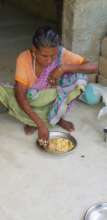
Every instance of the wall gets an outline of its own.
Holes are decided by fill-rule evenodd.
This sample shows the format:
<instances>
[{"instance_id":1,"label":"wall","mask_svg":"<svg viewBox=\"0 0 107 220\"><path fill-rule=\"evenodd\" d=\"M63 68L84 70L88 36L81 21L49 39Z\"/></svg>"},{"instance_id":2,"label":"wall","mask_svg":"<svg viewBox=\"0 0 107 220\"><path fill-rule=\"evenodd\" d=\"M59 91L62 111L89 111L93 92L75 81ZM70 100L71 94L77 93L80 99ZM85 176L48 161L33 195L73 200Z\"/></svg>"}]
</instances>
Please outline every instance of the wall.
<instances>
[{"instance_id":1,"label":"wall","mask_svg":"<svg viewBox=\"0 0 107 220\"><path fill-rule=\"evenodd\" d=\"M62 37L64 45L75 52L85 56L93 60L98 61L100 50L100 40L106 35L107 31L107 0L64 0L63 9L62 31ZM35 15L44 19L55 21L57 20L56 14L55 3L56 0L44 0L8 0L6 1L13 2L18 6L19 6Z\"/></svg>"},{"instance_id":2,"label":"wall","mask_svg":"<svg viewBox=\"0 0 107 220\"><path fill-rule=\"evenodd\" d=\"M75 0L64 0L63 7L63 14L62 18L63 16L62 20L63 18L62 23L62 36L63 42L66 47L70 49L72 49L72 43L73 33L71 32L73 32L72 28L73 30L73 26L74 10L74 6Z\"/></svg>"},{"instance_id":3,"label":"wall","mask_svg":"<svg viewBox=\"0 0 107 220\"><path fill-rule=\"evenodd\" d=\"M67 48L71 49L76 52L86 56L93 60L99 61L98 60L100 49L100 41L103 36L107 33L107 0L65 0L64 4L63 19L63 36L62 36L64 44Z\"/></svg>"},{"instance_id":4,"label":"wall","mask_svg":"<svg viewBox=\"0 0 107 220\"><path fill-rule=\"evenodd\" d=\"M54 0L42 0L44 1L40 0L6 0L13 3L17 6L21 7L22 8L26 11L30 12L32 15L36 15L36 16L41 18L50 20L55 21L56 21L56 11L55 7Z\"/></svg>"},{"instance_id":5,"label":"wall","mask_svg":"<svg viewBox=\"0 0 107 220\"><path fill-rule=\"evenodd\" d=\"M101 51L99 61L99 79L100 83L104 85L105 86L107 86L107 37L106 37L102 40L101 45Z\"/></svg>"}]
</instances>

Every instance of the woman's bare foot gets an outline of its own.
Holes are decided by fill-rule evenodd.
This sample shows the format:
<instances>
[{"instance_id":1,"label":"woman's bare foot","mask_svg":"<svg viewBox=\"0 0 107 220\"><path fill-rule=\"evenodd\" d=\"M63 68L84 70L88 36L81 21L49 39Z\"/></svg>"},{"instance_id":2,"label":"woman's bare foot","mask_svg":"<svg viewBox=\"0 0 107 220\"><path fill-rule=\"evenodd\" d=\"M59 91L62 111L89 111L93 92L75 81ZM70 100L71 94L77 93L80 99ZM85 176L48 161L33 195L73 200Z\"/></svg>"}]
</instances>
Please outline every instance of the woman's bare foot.
<instances>
[{"instance_id":1,"label":"woman's bare foot","mask_svg":"<svg viewBox=\"0 0 107 220\"><path fill-rule=\"evenodd\" d=\"M24 127L24 131L26 135L30 135L34 133L36 129L37 128L32 126L26 125Z\"/></svg>"},{"instance_id":2,"label":"woman's bare foot","mask_svg":"<svg viewBox=\"0 0 107 220\"><path fill-rule=\"evenodd\" d=\"M65 120L64 119L60 119L60 121L58 123L59 126L70 132L74 131L75 129L73 123Z\"/></svg>"}]
</instances>

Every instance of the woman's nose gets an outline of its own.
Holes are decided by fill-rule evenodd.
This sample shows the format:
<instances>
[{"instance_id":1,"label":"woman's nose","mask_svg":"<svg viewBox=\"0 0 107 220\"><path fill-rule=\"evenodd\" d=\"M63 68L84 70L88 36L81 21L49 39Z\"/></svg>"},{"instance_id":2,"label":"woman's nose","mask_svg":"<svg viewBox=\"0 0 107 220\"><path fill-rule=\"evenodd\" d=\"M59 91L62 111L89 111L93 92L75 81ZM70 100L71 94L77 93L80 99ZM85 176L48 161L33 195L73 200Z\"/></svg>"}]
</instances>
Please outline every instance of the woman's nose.
<instances>
[{"instance_id":1,"label":"woman's nose","mask_svg":"<svg viewBox=\"0 0 107 220\"><path fill-rule=\"evenodd\" d=\"M50 56L47 60L48 65L52 63L52 58Z\"/></svg>"}]
</instances>

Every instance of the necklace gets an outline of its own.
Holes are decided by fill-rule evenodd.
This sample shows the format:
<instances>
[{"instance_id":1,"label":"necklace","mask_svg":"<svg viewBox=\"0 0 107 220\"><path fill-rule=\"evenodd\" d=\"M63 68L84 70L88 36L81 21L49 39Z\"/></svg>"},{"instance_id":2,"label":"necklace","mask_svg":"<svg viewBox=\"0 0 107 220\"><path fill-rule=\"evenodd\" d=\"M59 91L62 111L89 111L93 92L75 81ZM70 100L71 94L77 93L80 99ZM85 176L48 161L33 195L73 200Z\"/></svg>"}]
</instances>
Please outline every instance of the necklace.
<instances>
[{"instance_id":1,"label":"necklace","mask_svg":"<svg viewBox=\"0 0 107 220\"><path fill-rule=\"evenodd\" d=\"M33 66L33 70L36 75L36 67L35 69L36 61L36 56L34 54L33 57L32 62Z\"/></svg>"},{"instance_id":2,"label":"necklace","mask_svg":"<svg viewBox=\"0 0 107 220\"><path fill-rule=\"evenodd\" d=\"M37 77L40 76L40 75L42 71L43 70L37 62L36 56L33 52L32 54L32 62L33 70L35 74Z\"/></svg>"}]
</instances>

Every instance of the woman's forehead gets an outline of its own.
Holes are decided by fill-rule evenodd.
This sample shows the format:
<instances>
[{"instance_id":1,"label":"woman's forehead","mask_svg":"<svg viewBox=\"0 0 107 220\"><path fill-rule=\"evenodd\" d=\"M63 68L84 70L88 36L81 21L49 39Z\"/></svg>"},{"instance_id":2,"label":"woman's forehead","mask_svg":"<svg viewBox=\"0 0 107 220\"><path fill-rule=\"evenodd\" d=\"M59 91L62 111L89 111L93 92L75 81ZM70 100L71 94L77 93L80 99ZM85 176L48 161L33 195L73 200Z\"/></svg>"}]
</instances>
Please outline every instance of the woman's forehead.
<instances>
[{"instance_id":1,"label":"woman's forehead","mask_svg":"<svg viewBox=\"0 0 107 220\"><path fill-rule=\"evenodd\" d=\"M41 47L40 49L39 47L39 51L41 54L52 55L57 54L58 50L58 48L56 47Z\"/></svg>"}]
</instances>

